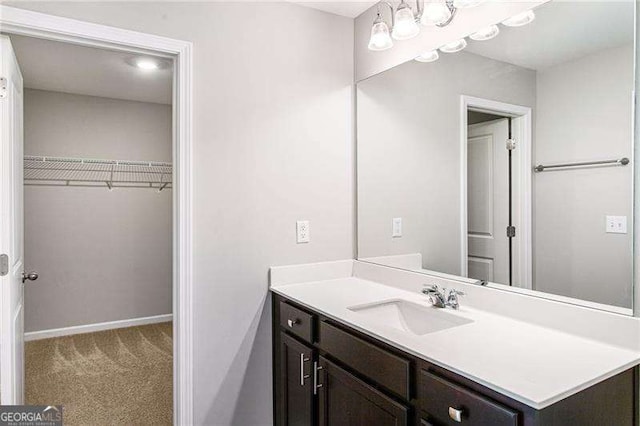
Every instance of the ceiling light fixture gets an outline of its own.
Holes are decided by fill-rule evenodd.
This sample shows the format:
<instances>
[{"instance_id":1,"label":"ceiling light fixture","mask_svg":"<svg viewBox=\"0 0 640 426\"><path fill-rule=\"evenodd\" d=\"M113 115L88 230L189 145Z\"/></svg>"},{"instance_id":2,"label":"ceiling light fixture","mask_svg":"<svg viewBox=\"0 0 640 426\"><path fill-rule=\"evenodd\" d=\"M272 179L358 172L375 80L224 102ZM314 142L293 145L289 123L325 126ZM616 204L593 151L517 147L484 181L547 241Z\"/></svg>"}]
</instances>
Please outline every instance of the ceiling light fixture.
<instances>
[{"instance_id":1,"label":"ceiling light fixture","mask_svg":"<svg viewBox=\"0 0 640 426\"><path fill-rule=\"evenodd\" d=\"M139 58L136 62L136 66L141 69L146 70L155 70L159 68L159 66L157 62L151 59L145 58Z\"/></svg>"},{"instance_id":2,"label":"ceiling light fixture","mask_svg":"<svg viewBox=\"0 0 640 426\"><path fill-rule=\"evenodd\" d=\"M171 66L171 61L166 59L148 56L134 56L126 59L126 62L130 65L141 70L146 71L153 71L167 68Z\"/></svg>"},{"instance_id":3,"label":"ceiling light fixture","mask_svg":"<svg viewBox=\"0 0 640 426\"><path fill-rule=\"evenodd\" d=\"M509 18L502 22L503 25L510 27L518 27L526 25L530 23L535 20L535 15L532 10L528 10L528 11L515 15Z\"/></svg>"},{"instance_id":4,"label":"ceiling light fixture","mask_svg":"<svg viewBox=\"0 0 640 426\"><path fill-rule=\"evenodd\" d=\"M432 62L433 62L439 59L439 55L437 50L432 50L423 53L415 58L416 61L425 63Z\"/></svg>"},{"instance_id":5,"label":"ceiling light fixture","mask_svg":"<svg viewBox=\"0 0 640 426\"><path fill-rule=\"evenodd\" d=\"M462 39L456 40L451 42L444 45L439 48L440 51L446 53L455 53L460 51L464 49L467 45L466 39Z\"/></svg>"},{"instance_id":6,"label":"ceiling light fixture","mask_svg":"<svg viewBox=\"0 0 640 426\"><path fill-rule=\"evenodd\" d=\"M490 25L483 28L470 35L469 38L476 41L484 41L489 40L497 36L500 31L498 25Z\"/></svg>"}]
</instances>

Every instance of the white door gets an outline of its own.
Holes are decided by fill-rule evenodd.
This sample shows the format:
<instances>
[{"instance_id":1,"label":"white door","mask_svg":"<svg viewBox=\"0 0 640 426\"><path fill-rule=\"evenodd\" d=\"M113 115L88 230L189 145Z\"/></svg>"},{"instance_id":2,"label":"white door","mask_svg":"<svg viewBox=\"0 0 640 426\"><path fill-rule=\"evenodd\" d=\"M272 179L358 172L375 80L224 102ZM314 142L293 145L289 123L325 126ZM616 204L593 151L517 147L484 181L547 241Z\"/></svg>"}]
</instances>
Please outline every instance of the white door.
<instances>
[{"instance_id":1,"label":"white door","mask_svg":"<svg viewBox=\"0 0 640 426\"><path fill-rule=\"evenodd\" d=\"M22 404L24 392L23 311L24 296L22 278L24 270L23 253L23 105L22 78L9 38L5 36L0 36L1 47L0 64L2 83L0 87L0 227L0 255L5 255L6 265L0 273L0 403L4 405L11 404Z\"/></svg>"},{"instance_id":2,"label":"white door","mask_svg":"<svg viewBox=\"0 0 640 426\"><path fill-rule=\"evenodd\" d=\"M508 137L508 119L505 118L468 126L467 163L468 180L467 184L468 226L468 277L503 284L509 284L509 240L506 233L509 222L509 162L506 144Z\"/></svg>"}]
</instances>

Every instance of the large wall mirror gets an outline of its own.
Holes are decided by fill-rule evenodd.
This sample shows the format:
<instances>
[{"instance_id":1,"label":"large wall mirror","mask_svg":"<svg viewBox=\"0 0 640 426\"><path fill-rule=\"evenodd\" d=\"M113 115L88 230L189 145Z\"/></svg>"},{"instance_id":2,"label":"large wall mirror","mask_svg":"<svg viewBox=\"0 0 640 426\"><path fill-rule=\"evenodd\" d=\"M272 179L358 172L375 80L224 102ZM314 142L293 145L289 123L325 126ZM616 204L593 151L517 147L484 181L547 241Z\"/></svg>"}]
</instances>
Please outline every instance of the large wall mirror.
<instances>
[{"instance_id":1,"label":"large wall mirror","mask_svg":"<svg viewBox=\"0 0 640 426\"><path fill-rule=\"evenodd\" d=\"M635 1L548 2L535 9L536 20L523 27L499 26L499 36L487 41L468 40L468 47L456 53L439 53L439 59L431 62L411 61L357 83L358 259L433 274L450 274L501 288L583 303L631 314L633 295L633 122Z\"/></svg>"}]
</instances>

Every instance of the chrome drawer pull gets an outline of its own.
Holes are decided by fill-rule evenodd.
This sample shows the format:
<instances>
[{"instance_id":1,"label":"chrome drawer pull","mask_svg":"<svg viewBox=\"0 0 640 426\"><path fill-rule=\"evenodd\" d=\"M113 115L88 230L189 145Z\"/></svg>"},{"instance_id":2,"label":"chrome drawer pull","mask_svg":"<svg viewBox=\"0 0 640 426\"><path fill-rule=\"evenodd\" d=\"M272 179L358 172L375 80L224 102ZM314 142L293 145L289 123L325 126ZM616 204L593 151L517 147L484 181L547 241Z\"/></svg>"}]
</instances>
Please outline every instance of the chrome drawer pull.
<instances>
[{"instance_id":1,"label":"chrome drawer pull","mask_svg":"<svg viewBox=\"0 0 640 426\"><path fill-rule=\"evenodd\" d=\"M314 370L313 385L314 395L317 395L318 389L323 387L323 385L318 383L318 371L323 369L323 367L322 366L318 366L318 362L314 362Z\"/></svg>"},{"instance_id":2,"label":"chrome drawer pull","mask_svg":"<svg viewBox=\"0 0 640 426\"><path fill-rule=\"evenodd\" d=\"M305 357L303 353L301 353L300 356L300 385L303 386L305 385L304 380L310 377L308 376L310 375L305 375L304 372L304 362L310 361L309 360L309 359Z\"/></svg>"},{"instance_id":3,"label":"chrome drawer pull","mask_svg":"<svg viewBox=\"0 0 640 426\"><path fill-rule=\"evenodd\" d=\"M456 422L462 422L463 409L457 409L449 406L448 411L449 417Z\"/></svg>"},{"instance_id":4,"label":"chrome drawer pull","mask_svg":"<svg viewBox=\"0 0 640 426\"><path fill-rule=\"evenodd\" d=\"M292 327L300 322L299 321L298 319L291 320L293 319L289 319L288 318L287 323L290 328L294 328Z\"/></svg>"}]
</instances>

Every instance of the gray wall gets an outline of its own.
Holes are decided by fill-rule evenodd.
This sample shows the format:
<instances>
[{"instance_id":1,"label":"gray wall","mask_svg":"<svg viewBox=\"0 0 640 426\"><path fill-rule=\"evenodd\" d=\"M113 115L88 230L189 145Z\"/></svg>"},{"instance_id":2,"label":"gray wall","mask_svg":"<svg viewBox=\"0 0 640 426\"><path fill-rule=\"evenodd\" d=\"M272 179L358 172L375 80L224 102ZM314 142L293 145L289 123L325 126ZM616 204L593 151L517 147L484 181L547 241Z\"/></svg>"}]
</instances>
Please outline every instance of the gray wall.
<instances>
[{"instance_id":1,"label":"gray wall","mask_svg":"<svg viewBox=\"0 0 640 426\"><path fill-rule=\"evenodd\" d=\"M534 259L535 289L556 294L625 307L631 307L632 293L632 166L547 172L535 174ZM632 157L632 129L633 45L603 51L538 72L535 162L544 164L627 157ZM605 234L605 215L628 216L628 234Z\"/></svg>"},{"instance_id":2,"label":"gray wall","mask_svg":"<svg viewBox=\"0 0 640 426\"><path fill-rule=\"evenodd\" d=\"M194 42L194 191L193 195L194 223L194 385L195 421L199 424L263 425L272 423L270 300L268 296L268 267L276 265L351 258L353 254L352 111L353 53L353 20L288 3L164 3L160 2L102 3L20 2L15 6ZM310 244L295 244L295 219L310 219L312 240Z\"/></svg>"},{"instance_id":3,"label":"gray wall","mask_svg":"<svg viewBox=\"0 0 640 426\"><path fill-rule=\"evenodd\" d=\"M25 331L34 331L166 314L171 314L172 287L171 190L159 192L149 189L119 188L109 191L105 188L29 186L25 187L25 269L38 271L40 279L25 286ZM118 100L26 89L24 101L25 154L30 155L135 160L171 161L171 106Z\"/></svg>"},{"instance_id":4,"label":"gray wall","mask_svg":"<svg viewBox=\"0 0 640 426\"><path fill-rule=\"evenodd\" d=\"M535 72L466 52L461 52L453 55L442 54L439 61L431 63L408 62L358 84L358 254L360 258L413 253L423 253L423 268L460 275L460 95L468 95L535 108ZM403 217L403 238L391 238L392 222L393 217Z\"/></svg>"}]
</instances>

